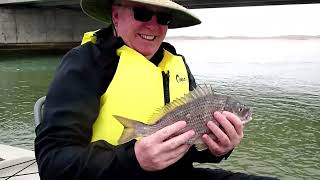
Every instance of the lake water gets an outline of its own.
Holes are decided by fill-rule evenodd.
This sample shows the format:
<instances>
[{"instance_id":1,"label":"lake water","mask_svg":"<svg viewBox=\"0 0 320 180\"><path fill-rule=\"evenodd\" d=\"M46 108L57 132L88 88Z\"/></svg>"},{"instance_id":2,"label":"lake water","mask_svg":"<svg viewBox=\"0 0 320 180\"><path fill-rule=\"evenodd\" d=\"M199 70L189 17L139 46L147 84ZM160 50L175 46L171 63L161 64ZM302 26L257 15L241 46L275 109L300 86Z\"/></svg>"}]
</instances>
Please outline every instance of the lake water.
<instances>
[{"instance_id":1,"label":"lake water","mask_svg":"<svg viewBox=\"0 0 320 180\"><path fill-rule=\"evenodd\" d=\"M221 168L253 174L275 176L284 179L320 179L320 124L319 120L320 114L320 40L315 39L305 40L205 40L179 40L167 39L177 47L178 52L184 54L191 69L198 83L204 83L212 85L218 93L236 96L247 102L254 110L253 120L245 127L245 137L240 146L236 148L228 160L218 164L207 164L195 165L217 168ZM62 55L38 55L14 54L14 55L0 55L0 143L29 149L33 149L34 132L33 115L33 103L40 97L46 94L48 84L52 78L55 69Z\"/></svg>"}]
</instances>

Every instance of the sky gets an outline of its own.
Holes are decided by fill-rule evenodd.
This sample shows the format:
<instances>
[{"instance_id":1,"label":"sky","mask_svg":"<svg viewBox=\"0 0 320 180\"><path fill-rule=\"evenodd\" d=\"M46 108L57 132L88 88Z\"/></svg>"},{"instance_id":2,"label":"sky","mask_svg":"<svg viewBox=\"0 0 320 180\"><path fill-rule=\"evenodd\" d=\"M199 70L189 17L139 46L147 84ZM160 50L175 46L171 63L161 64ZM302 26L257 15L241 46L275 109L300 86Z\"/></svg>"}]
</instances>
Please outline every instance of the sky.
<instances>
[{"instance_id":1,"label":"sky","mask_svg":"<svg viewBox=\"0 0 320 180\"><path fill-rule=\"evenodd\" d=\"M169 29L167 36L213 36L217 37L234 36L268 37L272 36L291 35L320 35L320 4L305 4L301 5L288 5L266 6L239 7L219 8L195 9L191 9L192 13L199 17L203 23L199 25L191 27L176 29Z\"/></svg>"}]
</instances>

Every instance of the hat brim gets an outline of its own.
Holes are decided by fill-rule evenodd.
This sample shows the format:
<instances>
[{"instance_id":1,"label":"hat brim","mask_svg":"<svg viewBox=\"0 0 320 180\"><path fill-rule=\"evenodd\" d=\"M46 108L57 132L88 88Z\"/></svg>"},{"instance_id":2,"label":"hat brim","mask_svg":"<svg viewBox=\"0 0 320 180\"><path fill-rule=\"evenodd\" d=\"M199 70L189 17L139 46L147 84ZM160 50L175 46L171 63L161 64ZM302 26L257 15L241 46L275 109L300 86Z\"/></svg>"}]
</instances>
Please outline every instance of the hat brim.
<instances>
[{"instance_id":1,"label":"hat brim","mask_svg":"<svg viewBox=\"0 0 320 180\"><path fill-rule=\"evenodd\" d=\"M168 28L178 28L191 26L196 25L201 23L200 19L198 18L194 15L187 9L180 5L174 2L170 1L166 1L166 3L160 2L161 1L139 0L128 0L128 2L131 2L144 4L152 6L160 7L166 9L172 16L172 21L169 25ZM80 4L83 11L89 16L107 25L108 27L111 23L111 12L113 1L114 0L81 0Z\"/></svg>"}]
</instances>

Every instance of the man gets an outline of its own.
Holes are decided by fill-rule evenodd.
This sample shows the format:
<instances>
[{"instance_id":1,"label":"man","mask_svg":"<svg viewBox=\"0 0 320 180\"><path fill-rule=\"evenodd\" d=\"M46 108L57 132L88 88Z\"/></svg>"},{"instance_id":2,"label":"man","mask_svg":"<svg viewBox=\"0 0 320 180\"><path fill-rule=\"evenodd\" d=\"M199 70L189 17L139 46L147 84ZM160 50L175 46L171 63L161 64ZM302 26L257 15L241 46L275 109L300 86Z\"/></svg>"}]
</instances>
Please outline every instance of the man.
<instances>
[{"instance_id":1,"label":"man","mask_svg":"<svg viewBox=\"0 0 320 180\"><path fill-rule=\"evenodd\" d=\"M171 136L186 126L185 122L181 121L164 128L149 136L123 144L117 144L123 130L123 126L112 115L119 115L149 123L148 118L156 108L160 107L187 93L195 87L195 81L182 56L177 55L173 46L163 42L168 28L179 28L199 24L200 20L183 7L169 0L124 0L120 1L102 0L81 0L81 6L84 12L90 16L105 23L109 27L95 33L96 37L96 42L88 42L68 52L64 57L49 88L45 105L43 122L36 128L37 136L35 142L35 150L41 179L104 179L112 177L121 179L128 178L150 179L179 178L205 178L250 177L243 174L235 174L228 171L193 168L192 162L220 162L223 158L227 158L231 152L240 142L243 137L243 129L240 119L228 112L217 112L212 116L220 123L220 127L211 122L207 123L208 127L218 139L214 140L207 135L202 137L209 150L200 152L185 143L195 134L192 130L171 138ZM176 74L187 79L179 84L175 81Z\"/></svg>"}]
</instances>

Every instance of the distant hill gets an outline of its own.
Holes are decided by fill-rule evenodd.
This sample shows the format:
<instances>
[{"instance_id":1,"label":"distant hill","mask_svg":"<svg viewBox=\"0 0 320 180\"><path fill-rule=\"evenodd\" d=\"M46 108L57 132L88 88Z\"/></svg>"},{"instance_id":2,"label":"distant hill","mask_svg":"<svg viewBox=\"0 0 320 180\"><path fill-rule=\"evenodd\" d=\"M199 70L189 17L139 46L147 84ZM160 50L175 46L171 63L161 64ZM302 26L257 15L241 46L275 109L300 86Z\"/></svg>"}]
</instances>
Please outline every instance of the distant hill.
<instances>
[{"instance_id":1,"label":"distant hill","mask_svg":"<svg viewBox=\"0 0 320 180\"><path fill-rule=\"evenodd\" d=\"M223 37L205 36L170 36L166 37L166 39L179 40L217 40L222 39L220 40L227 39L241 39L246 40L246 39L250 40L255 39L277 39L296 40L303 40L316 39L320 39L320 35L315 36L297 35L284 35L286 36L281 36L263 37L258 37L240 36L229 36Z\"/></svg>"}]
</instances>

